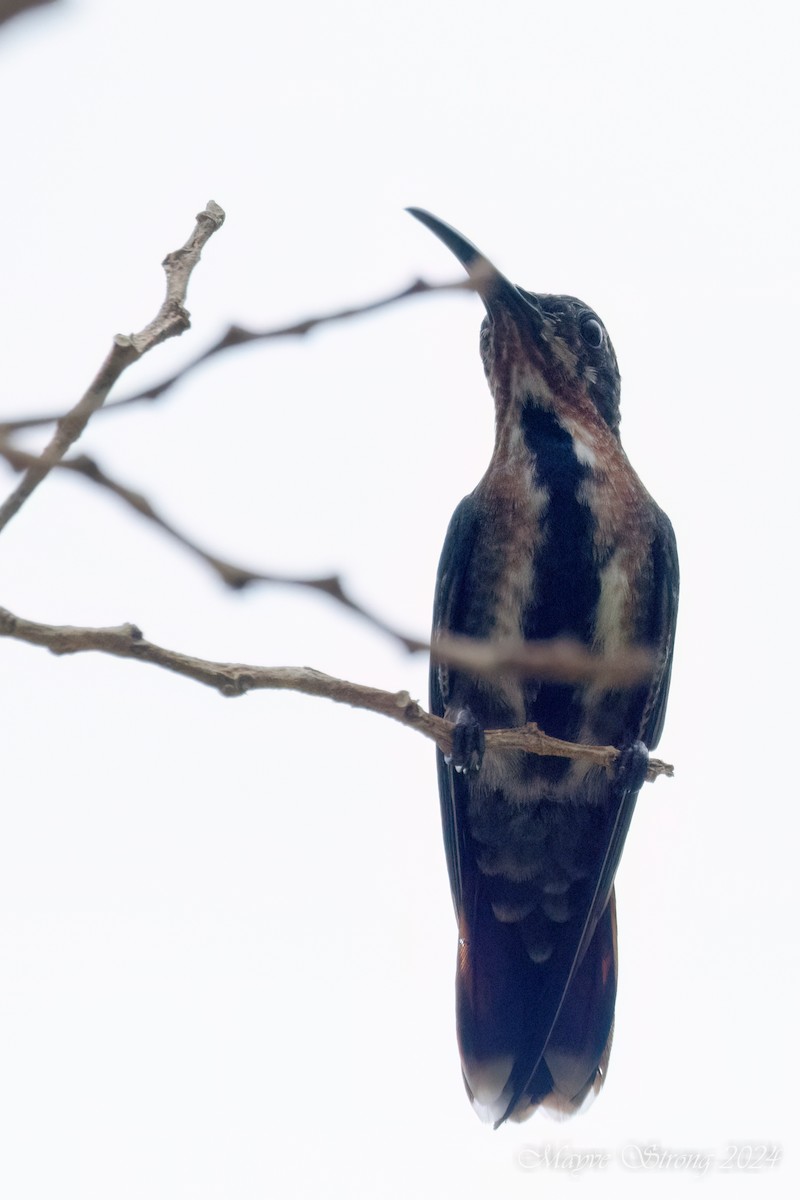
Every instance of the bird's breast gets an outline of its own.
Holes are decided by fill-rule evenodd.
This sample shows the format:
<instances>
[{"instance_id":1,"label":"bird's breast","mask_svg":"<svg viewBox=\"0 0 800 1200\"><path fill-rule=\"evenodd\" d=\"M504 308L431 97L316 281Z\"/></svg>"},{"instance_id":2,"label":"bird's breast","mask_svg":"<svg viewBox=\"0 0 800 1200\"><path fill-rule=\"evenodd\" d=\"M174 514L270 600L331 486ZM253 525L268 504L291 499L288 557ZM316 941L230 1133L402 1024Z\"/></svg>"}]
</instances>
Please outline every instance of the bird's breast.
<instances>
[{"instance_id":1,"label":"bird's breast","mask_svg":"<svg viewBox=\"0 0 800 1200\"><path fill-rule=\"evenodd\" d=\"M525 404L514 426L499 436L493 459L475 494L483 515L465 589L488 639L571 637L599 652L616 652L640 641L640 612L646 607L653 507L612 433L561 422L552 410ZM628 741L629 712L625 698L591 687L509 678L497 680L480 694L486 710L474 714L487 727L535 722L547 733L566 740L592 742L601 729L604 741ZM517 802L582 795L596 802L606 790L602 773L568 761L514 753L486 753L480 791L500 789Z\"/></svg>"}]
</instances>

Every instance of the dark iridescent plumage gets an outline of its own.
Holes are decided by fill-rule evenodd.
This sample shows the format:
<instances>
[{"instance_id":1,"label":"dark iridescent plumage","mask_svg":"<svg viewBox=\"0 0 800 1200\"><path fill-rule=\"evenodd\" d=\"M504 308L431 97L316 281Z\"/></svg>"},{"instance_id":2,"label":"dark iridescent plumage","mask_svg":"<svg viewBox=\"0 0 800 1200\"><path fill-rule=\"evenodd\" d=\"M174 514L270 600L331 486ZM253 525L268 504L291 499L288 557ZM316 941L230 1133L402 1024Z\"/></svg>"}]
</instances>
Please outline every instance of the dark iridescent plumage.
<instances>
[{"instance_id":1,"label":"dark iridescent plumage","mask_svg":"<svg viewBox=\"0 0 800 1200\"><path fill-rule=\"evenodd\" d=\"M619 374L611 343L597 315L575 298L537 295L515 288L461 235L422 210L410 211L444 241L468 271L488 311L481 330L481 354L496 407L496 444L486 475L453 514L440 561L433 630L482 638L571 636L599 652L644 646L653 651L653 673L638 686L616 690L505 678L483 680L437 666L431 672L431 710L458 723L454 761L437 758L447 861L459 929L457 984L458 1031L466 1087L480 1115L495 1122L526 1117L539 1104L569 1114L602 1085L610 1049L616 990L616 930L613 881L646 763L644 748L656 746L663 724L677 608L678 566L672 526L639 482L619 443ZM481 730L519 725L534 720L546 733L572 741L615 745L624 752L615 778L582 762L510 752L481 752Z\"/></svg>"}]
</instances>

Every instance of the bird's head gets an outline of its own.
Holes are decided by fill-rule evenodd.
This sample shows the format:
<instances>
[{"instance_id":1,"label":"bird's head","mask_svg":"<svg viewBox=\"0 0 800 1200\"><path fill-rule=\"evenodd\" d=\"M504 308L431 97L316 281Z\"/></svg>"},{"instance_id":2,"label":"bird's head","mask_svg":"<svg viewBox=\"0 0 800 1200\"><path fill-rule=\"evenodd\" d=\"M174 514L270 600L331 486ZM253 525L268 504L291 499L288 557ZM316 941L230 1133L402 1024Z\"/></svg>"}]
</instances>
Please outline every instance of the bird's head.
<instances>
[{"instance_id":1,"label":"bird's head","mask_svg":"<svg viewBox=\"0 0 800 1200\"><path fill-rule=\"evenodd\" d=\"M487 378L499 411L514 402L530 402L579 419L582 411L596 413L614 434L618 436L619 420L620 377L614 350L602 321L586 304L570 296L536 294L513 285L480 251L457 231L425 210L411 207L407 210L441 239L466 270L486 308L480 339L481 354Z\"/></svg>"}]
</instances>

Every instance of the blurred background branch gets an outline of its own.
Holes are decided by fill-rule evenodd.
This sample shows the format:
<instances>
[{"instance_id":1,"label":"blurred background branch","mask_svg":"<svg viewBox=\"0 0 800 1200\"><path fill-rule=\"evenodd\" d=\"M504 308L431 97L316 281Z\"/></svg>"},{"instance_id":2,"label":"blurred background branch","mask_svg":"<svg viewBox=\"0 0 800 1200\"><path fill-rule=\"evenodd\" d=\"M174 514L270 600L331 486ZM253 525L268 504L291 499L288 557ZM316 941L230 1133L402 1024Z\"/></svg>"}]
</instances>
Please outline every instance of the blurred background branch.
<instances>
[{"instance_id":1,"label":"blurred background branch","mask_svg":"<svg viewBox=\"0 0 800 1200\"><path fill-rule=\"evenodd\" d=\"M41 7L46 4L51 4L55 0L0 0L0 24L2 24L10 19L27 11Z\"/></svg>"}]
</instances>

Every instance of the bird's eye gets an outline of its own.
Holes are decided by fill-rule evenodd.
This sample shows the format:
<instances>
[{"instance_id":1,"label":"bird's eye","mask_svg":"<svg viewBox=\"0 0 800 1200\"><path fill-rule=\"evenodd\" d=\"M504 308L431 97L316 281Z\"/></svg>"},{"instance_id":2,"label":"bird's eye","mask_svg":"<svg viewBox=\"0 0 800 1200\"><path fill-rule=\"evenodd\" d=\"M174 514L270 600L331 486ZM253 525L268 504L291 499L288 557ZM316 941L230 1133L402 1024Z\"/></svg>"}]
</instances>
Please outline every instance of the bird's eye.
<instances>
[{"instance_id":1,"label":"bird's eye","mask_svg":"<svg viewBox=\"0 0 800 1200\"><path fill-rule=\"evenodd\" d=\"M586 345L594 349L599 349L603 342L604 332L600 323L597 319L590 317L586 317L582 322L580 326L581 335Z\"/></svg>"}]
</instances>

